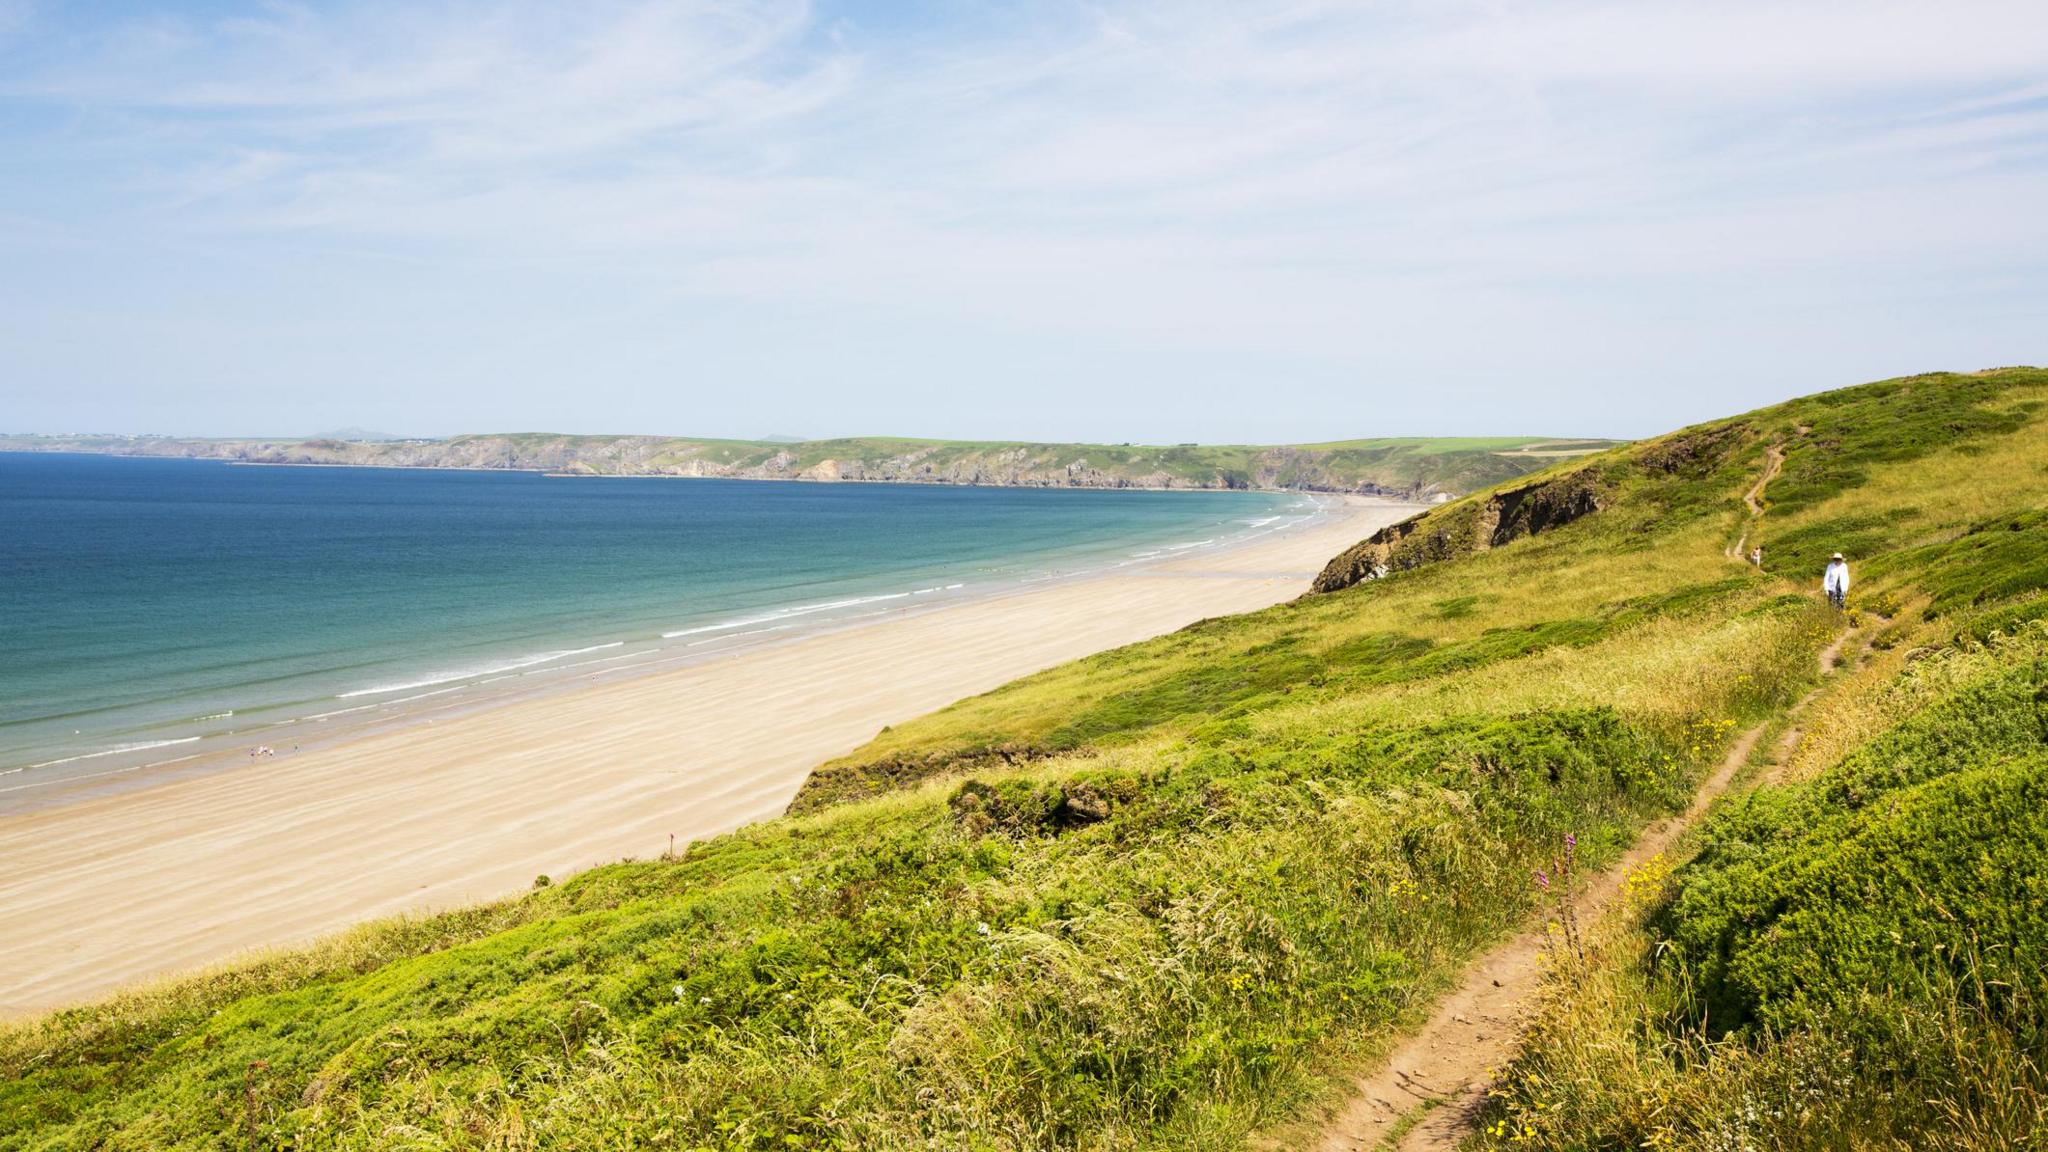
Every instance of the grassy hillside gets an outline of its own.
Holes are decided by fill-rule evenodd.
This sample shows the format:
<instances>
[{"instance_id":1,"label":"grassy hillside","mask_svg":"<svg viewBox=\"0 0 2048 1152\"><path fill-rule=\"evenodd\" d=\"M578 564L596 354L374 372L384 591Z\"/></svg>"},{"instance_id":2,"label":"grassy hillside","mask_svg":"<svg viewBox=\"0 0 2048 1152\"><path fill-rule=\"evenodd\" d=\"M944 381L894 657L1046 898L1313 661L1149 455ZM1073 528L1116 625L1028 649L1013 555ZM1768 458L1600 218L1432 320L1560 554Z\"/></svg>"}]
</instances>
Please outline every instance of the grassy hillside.
<instances>
[{"instance_id":1,"label":"grassy hillside","mask_svg":"<svg viewBox=\"0 0 2048 1152\"><path fill-rule=\"evenodd\" d=\"M1049 444L864 438L789 443L629 436L577 436L533 433L465 436L433 441L368 442L333 440L192 440L156 437L0 437L0 451L79 451L111 454L216 458L262 463L523 469L579 475L667 475L777 479L856 480L1029 486L1242 488L1247 487L1380 492L1418 496L1467 492L1541 468L1560 456L1601 450L1612 441L1562 441L1525 438L1377 439L1294 446Z\"/></svg>"},{"instance_id":2,"label":"grassy hillside","mask_svg":"<svg viewBox=\"0 0 2048 1152\"><path fill-rule=\"evenodd\" d=\"M2048 820L2048 508L2048 442L2025 391L1984 403L1982 426L2022 425L1989 437L1964 431L1946 450L1918 457L1838 461L1786 489L1797 516L1765 539L1807 561L1836 546L1867 554L1856 665L1801 717L1797 750L1763 769L1756 787L1722 808L1685 850L1639 879L1632 908L1554 975L1528 1045L1494 1106L1482 1145L1551 1148L2024 1148L2048 1143ZM1889 490L1885 501L1852 498Z\"/></svg>"},{"instance_id":3,"label":"grassy hillside","mask_svg":"<svg viewBox=\"0 0 2048 1152\"><path fill-rule=\"evenodd\" d=\"M1729 822L1636 928L1725 959L1673 978L1632 958L1601 967L1556 1000L1558 1035L1524 1065L1492 1139L1541 1138L1558 1147L1639 1147L1652 1134L1636 1086L1700 1109L1679 1143L1726 1148L1701 1134L1741 1104L1726 1085L1799 1083L1801 1040L1876 1010L1894 1108L1882 1118L1910 1146L1973 1097L1938 1088L1929 1036L1952 1037L2039 1100L2038 958L2037 741L2048 520L2035 513L2048 471L2048 371L1897 380L1799 401L1578 460L1431 512L1385 546L1386 575L1049 670L899 728L818 773L786 817L655 860L601 868L496 906L366 928L328 944L52 1016L0 1032L0 1148L1231 1148L1313 1110L1417 1016L1466 961L1532 911L1531 874L1572 834L1587 867L1612 859L1646 821L1677 806L1739 728L1774 718L1813 684L1814 654L1851 622L1877 646L1869 664L1829 694L1781 797ZM1817 559L1840 546L1860 565L1853 621L1817 602ZM1775 448L1785 459L1753 518L1743 503ZM1765 543L1764 573L1726 555L1745 536Z\"/></svg>"}]
</instances>

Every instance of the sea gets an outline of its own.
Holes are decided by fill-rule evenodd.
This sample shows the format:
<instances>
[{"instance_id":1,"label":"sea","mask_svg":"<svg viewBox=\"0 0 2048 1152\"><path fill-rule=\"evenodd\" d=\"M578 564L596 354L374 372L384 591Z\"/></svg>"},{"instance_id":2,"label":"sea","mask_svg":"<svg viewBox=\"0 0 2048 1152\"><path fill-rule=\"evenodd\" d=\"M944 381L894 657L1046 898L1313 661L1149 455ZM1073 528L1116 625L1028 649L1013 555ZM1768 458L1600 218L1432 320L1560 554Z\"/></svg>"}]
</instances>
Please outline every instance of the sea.
<instances>
[{"instance_id":1,"label":"sea","mask_svg":"<svg viewBox=\"0 0 2048 1152\"><path fill-rule=\"evenodd\" d=\"M1320 499L1296 493L1055 489L653 478L564 478L524 472L242 465L218 461L0 452L0 813L75 785L234 754L257 758L433 708L470 705L603 674L627 675L1024 586L1161 560L1292 528L1327 513Z\"/></svg>"}]
</instances>

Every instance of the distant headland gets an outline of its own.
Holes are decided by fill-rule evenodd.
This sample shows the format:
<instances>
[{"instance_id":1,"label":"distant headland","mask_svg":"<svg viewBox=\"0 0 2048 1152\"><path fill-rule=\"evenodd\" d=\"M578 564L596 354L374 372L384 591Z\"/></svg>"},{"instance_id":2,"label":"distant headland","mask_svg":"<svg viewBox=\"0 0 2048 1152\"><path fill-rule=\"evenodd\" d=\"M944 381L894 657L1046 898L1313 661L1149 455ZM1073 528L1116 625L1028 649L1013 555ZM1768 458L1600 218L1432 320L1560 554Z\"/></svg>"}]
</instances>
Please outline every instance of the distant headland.
<instances>
[{"instance_id":1,"label":"distant headland","mask_svg":"<svg viewBox=\"0 0 2048 1152\"><path fill-rule=\"evenodd\" d=\"M1209 489L1278 489L1375 494L1414 499L1446 498L1496 484L1569 457L1603 450L1617 441L1534 437L1365 439L1300 445L1146 445L959 441L872 437L791 441L782 437L762 440L516 433L411 440L366 435L229 439L85 434L0 436L0 451L78 452L115 455L200 458L259 464L527 470L567 476L645 476L1094 488Z\"/></svg>"}]
</instances>

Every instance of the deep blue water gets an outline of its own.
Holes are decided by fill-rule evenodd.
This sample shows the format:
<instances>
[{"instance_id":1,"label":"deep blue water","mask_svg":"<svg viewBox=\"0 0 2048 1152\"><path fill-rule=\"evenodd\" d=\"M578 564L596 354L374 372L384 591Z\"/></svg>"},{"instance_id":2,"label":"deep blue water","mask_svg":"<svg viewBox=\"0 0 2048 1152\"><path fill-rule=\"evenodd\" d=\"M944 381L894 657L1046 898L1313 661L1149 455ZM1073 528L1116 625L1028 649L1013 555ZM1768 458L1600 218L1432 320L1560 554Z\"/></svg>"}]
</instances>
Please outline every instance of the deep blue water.
<instances>
[{"instance_id":1,"label":"deep blue water","mask_svg":"<svg viewBox=\"0 0 2048 1152\"><path fill-rule=\"evenodd\" d=\"M0 453L0 771L0 789L45 775L166 755L197 737L259 739L266 724L650 650L748 642L744 638L872 611L966 595L1049 571L1113 563L1140 553L1246 531L1266 517L1307 512L1299 498L1274 494L1126 492L655 479L571 480L524 473L234 466L218 462Z\"/></svg>"}]
</instances>

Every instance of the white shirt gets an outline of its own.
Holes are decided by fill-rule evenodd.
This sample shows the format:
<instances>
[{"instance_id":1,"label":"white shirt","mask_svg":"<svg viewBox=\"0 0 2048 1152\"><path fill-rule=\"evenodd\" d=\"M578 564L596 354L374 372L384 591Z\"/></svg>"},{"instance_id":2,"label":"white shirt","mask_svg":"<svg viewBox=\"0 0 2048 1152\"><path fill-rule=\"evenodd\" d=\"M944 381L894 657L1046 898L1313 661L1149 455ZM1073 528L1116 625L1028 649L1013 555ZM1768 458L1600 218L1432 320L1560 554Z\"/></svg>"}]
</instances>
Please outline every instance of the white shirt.
<instances>
[{"instance_id":1,"label":"white shirt","mask_svg":"<svg viewBox=\"0 0 2048 1152\"><path fill-rule=\"evenodd\" d=\"M1824 573L1824 591L1831 593L1837 592L1846 593L1850 586L1850 577L1847 565L1843 562L1831 562Z\"/></svg>"}]
</instances>

